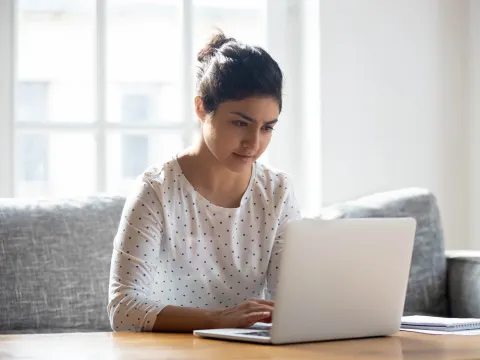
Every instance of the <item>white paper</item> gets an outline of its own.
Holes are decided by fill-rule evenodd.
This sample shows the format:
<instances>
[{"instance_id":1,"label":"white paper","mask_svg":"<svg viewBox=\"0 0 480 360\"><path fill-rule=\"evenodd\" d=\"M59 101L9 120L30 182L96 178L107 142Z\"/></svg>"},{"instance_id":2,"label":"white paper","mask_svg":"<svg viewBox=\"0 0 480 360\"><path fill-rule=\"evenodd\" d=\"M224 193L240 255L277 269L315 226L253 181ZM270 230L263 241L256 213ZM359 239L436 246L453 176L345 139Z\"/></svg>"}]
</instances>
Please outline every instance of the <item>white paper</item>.
<instances>
[{"instance_id":1,"label":"white paper","mask_svg":"<svg viewBox=\"0 0 480 360\"><path fill-rule=\"evenodd\" d=\"M480 335L480 329L472 330L452 331L429 330L417 329L405 329L401 328L401 331L406 331L420 333L436 335L464 335L462 336L469 335Z\"/></svg>"},{"instance_id":2,"label":"white paper","mask_svg":"<svg viewBox=\"0 0 480 360\"><path fill-rule=\"evenodd\" d=\"M453 327L465 325L480 325L480 319L474 318L452 318L442 317L426 316L414 315L412 316L403 316L401 320L404 325L431 326Z\"/></svg>"}]
</instances>

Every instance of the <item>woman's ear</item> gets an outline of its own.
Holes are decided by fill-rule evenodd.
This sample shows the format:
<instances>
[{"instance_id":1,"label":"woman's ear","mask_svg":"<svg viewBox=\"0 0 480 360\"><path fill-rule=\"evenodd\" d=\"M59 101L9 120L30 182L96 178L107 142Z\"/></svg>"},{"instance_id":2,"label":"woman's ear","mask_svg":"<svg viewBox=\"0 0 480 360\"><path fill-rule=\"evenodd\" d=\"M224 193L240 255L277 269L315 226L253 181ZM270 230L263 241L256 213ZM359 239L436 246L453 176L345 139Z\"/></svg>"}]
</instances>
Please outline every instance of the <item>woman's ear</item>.
<instances>
[{"instance_id":1,"label":"woman's ear","mask_svg":"<svg viewBox=\"0 0 480 360\"><path fill-rule=\"evenodd\" d=\"M203 101L200 96L196 96L194 100L195 107L195 111L197 116L199 120L203 123L206 117L206 114L205 109L203 103Z\"/></svg>"}]
</instances>

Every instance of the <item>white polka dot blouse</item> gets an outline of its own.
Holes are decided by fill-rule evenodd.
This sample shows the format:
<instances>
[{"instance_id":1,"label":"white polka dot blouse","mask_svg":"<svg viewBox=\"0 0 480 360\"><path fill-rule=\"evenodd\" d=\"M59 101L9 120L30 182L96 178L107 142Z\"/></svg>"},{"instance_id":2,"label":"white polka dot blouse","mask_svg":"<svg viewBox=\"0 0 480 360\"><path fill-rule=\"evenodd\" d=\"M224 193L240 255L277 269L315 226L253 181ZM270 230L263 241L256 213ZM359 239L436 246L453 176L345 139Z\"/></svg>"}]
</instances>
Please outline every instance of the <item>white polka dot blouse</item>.
<instances>
[{"instance_id":1,"label":"white polka dot blouse","mask_svg":"<svg viewBox=\"0 0 480 360\"><path fill-rule=\"evenodd\" d=\"M279 257L283 244L283 232L287 222L301 217L291 183L287 174L267 167L258 162L254 163L251 179L238 208L227 208L216 206L197 192L185 177L177 160L174 158L167 163L150 167L139 178L137 184L126 200L117 233L113 241L107 310L113 331L152 331L157 316L166 305L205 308L224 308L235 306L251 297L275 297Z\"/></svg>"}]
</instances>

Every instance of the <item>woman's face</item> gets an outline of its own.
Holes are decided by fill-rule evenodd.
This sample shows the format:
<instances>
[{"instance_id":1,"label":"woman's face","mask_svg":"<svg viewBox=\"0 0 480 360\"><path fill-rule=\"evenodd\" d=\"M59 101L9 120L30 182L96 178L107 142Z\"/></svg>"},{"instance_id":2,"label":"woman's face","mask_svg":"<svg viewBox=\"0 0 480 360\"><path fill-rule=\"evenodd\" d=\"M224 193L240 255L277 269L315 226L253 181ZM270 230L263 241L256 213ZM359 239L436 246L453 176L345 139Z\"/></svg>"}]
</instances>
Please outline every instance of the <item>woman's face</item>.
<instances>
[{"instance_id":1,"label":"woman's face","mask_svg":"<svg viewBox=\"0 0 480 360\"><path fill-rule=\"evenodd\" d=\"M280 112L278 102L272 97L252 97L241 100L234 100L221 103L214 114L206 114L203 109L203 105L201 100L198 96L195 100L197 114L202 124L202 136L207 146L220 163L232 171L241 172L250 167L252 163L262 155L271 140L272 132Z\"/></svg>"}]
</instances>

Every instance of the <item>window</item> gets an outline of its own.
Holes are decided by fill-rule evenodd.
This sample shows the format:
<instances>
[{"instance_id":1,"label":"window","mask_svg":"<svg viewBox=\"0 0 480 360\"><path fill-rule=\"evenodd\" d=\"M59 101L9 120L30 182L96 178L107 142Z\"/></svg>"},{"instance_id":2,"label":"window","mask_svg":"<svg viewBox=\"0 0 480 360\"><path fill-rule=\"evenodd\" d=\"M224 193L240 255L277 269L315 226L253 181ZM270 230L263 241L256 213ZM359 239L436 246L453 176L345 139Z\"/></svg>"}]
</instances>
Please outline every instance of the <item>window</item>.
<instances>
[{"instance_id":1,"label":"window","mask_svg":"<svg viewBox=\"0 0 480 360\"><path fill-rule=\"evenodd\" d=\"M46 196L50 194L58 196L72 196L72 194L90 194L95 192L95 180L96 162L94 150L94 135L80 133L76 134L63 131L27 131L22 129L22 131L18 131L15 138L15 152L17 160L15 166L16 189L18 196Z\"/></svg>"},{"instance_id":2,"label":"window","mask_svg":"<svg viewBox=\"0 0 480 360\"><path fill-rule=\"evenodd\" d=\"M285 102L281 117L285 120L277 128L272 142L262 160L297 175L297 179L312 177L300 172L302 164L297 158L303 143L290 141L303 133L298 110L302 105L298 70L309 46L304 46L299 52L301 33L300 8L310 3L302 0L1 0L0 5L0 53L12 55L2 58L0 69L0 162L5 165L0 173L0 196L72 196L103 192L126 193L137 175L151 164L166 161L191 143L198 131L193 106L195 83L196 53L217 27L244 41L265 47L280 64L286 76ZM308 31L309 37L319 33ZM313 197L305 193L304 198Z\"/></svg>"},{"instance_id":3,"label":"window","mask_svg":"<svg viewBox=\"0 0 480 360\"><path fill-rule=\"evenodd\" d=\"M154 84L136 85L124 85L121 103L121 122L126 123L147 123L153 121L157 118L156 100L162 101L158 97L160 86ZM121 141L122 177L128 180L132 180L141 173L148 166L149 152L149 139L147 135L122 135Z\"/></svg>"},{"instance_id":4,"label":"window","mask_svg":"<svg viewBox=\"0 0 480 360\"><path fill-rule=\"evenodd\" d=\"M22 167L23 172L22 177L27 182L46 182L48 179L48 137L44 135L25 134L20 141L20 153L24 163Z\"/></svg>"},{"instance_id":5,"label":"window","mask_svg":"<svg viewBox=\"0 0 480 360\"><path fill-rule=\"evenodd\" d=\"M48 98L49 84L46 82L24 82L18 82L17 99L17 120L21 122L43 122L47 121L48 115Z\"/></svg>"},{"instance_id":6,"label":"window","mask_svg":"<svg viewBox=\"0 0 480 360\"><path fill-rule=\"evenodd\" d=\"M124 135L122 138L122 177L128 179L132 179L139 175L148 166L149 142L148 136L142 135Z\"/></svg>"},{"instance_id":7,"label":"window","mask_svg":"<svg viewBox=\"0 0 480 360\"><path fill-rule=\"evenodd\" d=\"M114 109L116 100L112 97L111 102L112 106L111 110L113 113L109 121L114 122L119 120L124 123L164 123L175 122L175 109L177 105L175 103L174 85L166 83L126 83L118 86L119 92L120 114L118 119Z\"/></svg>"},{"instance_id":8,"label":"window","mask_svg":"<svg viewBox=\"0 0 480 360\"><path fill-rule=\"evenodd\" d=\"M151 112L151 106L149 97L147 95L139 94L130 94L124 96L122 100L122 122L143 122L148 121L149 117L150 117L149 113Z\"/></svg>"}]
</instances>

